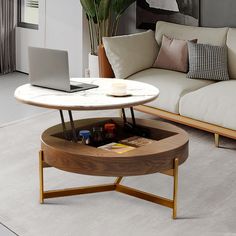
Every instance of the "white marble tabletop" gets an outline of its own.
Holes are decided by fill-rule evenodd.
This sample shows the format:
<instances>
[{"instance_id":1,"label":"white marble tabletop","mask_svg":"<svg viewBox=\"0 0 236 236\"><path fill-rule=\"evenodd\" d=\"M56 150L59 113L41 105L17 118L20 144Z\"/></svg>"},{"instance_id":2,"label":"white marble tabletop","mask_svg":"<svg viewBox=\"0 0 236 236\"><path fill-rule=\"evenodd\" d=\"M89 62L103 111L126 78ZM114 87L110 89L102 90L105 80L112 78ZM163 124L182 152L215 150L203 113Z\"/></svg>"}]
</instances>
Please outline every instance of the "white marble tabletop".
<instances>
[{"instance_id":1,"label":"white marble tabletop","mask_svg":"<svg viewBox=\"0 0 236 236\"><path fill-rule=\"evenodd\" d=\"M159 94L158 88L148 84L134 81L130 80L106 79L100 78L74 78L70 80L74 83L77 82L91 83L100 86L97 88L78 92L70 93L37 87L27 84L21 86L17 88L14 95L16 99L24 103L36 106L53 109L70 110L103 110L121 108L125 108L134 106L144 104L151 101L156 99ZM111 90L111 86L114 81L121 81L127 83L127 93L132 95L125 97L113 97L106 94Z\"/></svg>"}]
</instances>

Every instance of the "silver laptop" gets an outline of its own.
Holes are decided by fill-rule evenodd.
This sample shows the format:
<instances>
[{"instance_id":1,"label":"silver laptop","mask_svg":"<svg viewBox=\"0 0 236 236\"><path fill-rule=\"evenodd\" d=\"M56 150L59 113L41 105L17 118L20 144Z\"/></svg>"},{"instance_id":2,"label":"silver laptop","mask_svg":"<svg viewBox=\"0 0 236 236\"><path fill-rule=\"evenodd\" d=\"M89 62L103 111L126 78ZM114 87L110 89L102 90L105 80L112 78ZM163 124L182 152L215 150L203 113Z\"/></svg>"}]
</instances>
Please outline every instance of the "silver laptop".
<instances>
[{"instance_id":1,"label":"silver laptop","mask_svg":"<svg viewBox=\"0 0 236 236\"><path fill-rule=\"evenodd\" d=\"M47 49L43 48L29 47L28 51L29 61L29 75L31 84L37 86L61 91L72 92L81 91L98 87L97 85L82 83L70 83L69 71L68 52L59 50Z\"/></svg>"}]
</instances>

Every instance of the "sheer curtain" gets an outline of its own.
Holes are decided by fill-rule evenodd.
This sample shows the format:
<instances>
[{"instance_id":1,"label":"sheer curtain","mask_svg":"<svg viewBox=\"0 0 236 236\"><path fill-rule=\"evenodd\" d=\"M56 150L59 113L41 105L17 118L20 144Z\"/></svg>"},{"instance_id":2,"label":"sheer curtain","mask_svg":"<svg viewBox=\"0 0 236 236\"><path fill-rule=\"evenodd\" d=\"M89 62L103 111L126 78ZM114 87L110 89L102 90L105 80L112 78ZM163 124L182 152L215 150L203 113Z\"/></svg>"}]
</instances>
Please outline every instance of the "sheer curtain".
<instances>
[{"instance_id":1,"label":"sheer curtain","mask_svg":"<svg viewBox=\"0 0 236 236\"><path fill-rule=\"evenodd\" d=\"M5 74L14 71L16 66L15 57L16 59L15 52L15 27L14 6L14 0L0 0L0 74Z\"/></svg>"}]
</instances>

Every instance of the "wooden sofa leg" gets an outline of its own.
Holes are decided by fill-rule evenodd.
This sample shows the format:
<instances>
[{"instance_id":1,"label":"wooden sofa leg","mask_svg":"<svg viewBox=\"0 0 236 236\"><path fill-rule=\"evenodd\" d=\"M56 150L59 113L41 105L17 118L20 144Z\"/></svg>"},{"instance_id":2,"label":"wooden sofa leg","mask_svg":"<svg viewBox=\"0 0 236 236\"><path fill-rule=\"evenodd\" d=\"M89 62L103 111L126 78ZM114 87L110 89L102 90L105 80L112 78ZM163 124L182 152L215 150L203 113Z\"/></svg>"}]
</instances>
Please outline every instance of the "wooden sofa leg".
<instances>
[{"instance_id":1,"label":"wooden sofa leg","mask_svg":"<svg viewBox=\"0 0 236 236\"><path fill-rule=\"evenodd\" d=\"M218 147L219 147L220 139L220 135L219 134L215 134L215 146Z\"/></svg>"}]
</instances>

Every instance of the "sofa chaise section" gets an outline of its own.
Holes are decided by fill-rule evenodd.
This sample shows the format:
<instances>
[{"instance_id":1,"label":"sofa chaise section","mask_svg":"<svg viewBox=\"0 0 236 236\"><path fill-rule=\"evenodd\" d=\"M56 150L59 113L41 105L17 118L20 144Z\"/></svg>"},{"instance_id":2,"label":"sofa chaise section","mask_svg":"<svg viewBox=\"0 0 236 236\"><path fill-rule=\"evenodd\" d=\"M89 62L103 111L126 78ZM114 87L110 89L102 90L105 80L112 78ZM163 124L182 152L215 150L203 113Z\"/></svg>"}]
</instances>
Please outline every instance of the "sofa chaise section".
<instances>
[{"instance_id":1,"label":"sofa chaise section","mask_svg":"<svg viewBox=\"0 0 236 236\"><path fill-rule=\"evenodd\" d=\"M180 115L201 121L234 130L236 130L236 80L231 80L229 81L219 82L205 87L189 93L184 96L180 99Z\"/></svg>"}]
</instances>

